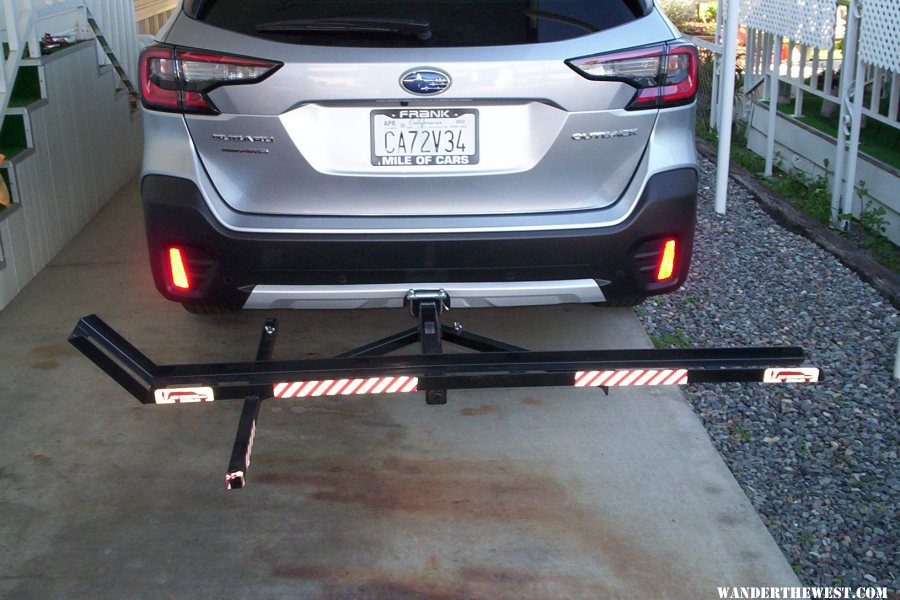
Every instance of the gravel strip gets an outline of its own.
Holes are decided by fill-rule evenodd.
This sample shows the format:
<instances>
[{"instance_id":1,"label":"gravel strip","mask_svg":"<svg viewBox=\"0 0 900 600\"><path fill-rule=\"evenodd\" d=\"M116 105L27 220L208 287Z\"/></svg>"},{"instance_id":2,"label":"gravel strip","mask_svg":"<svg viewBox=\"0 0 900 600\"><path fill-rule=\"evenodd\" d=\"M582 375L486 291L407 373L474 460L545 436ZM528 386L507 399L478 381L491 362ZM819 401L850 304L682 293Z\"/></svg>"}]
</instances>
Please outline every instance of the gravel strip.
<instances>
[{"instance_id":1,"label":"gravel strip","mask_svg":"<svg viewBox=\"0 0 900 600\"><path fill-rule=\"evenodd\" d=\"M704 423L718 449L805 585L884 586L896 592L900 573L900 545L896 527L900 484L897 456L899 435L897 419L898 383L891 378L898 337L898 312L881 296L829 253L806 239L784 230L760 209L748 191L732 180L726 218L714 213L714 164L701 158L698 228L691 274L685 287L677 293L649 299L635 310L656 344L664 346L804 345L813 364L823 369L826 380L812 385L709 384L685 387L685 394Z\"/></svg>"}]
</instances>

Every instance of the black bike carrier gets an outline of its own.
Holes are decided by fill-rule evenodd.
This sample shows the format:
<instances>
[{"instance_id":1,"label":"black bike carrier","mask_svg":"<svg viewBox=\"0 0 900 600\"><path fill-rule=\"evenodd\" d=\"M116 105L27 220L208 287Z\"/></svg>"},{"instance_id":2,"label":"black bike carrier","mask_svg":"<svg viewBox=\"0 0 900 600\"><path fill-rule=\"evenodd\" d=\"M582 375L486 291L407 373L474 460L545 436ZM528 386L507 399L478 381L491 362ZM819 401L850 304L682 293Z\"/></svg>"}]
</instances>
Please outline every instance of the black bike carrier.
<instances>
[{"instance_id":1,"label":"black bike carrier","mask_svg":"<svg viewBox=\"0 0 900 600\"><path fill-rule=\"evenodd\" d=\"M546 352L529 350L463 331L461 324L441 325L440 316L451 300L443 290L410 290L405 301L419 326L328 359L271 361L278 327L274 317L265 321L254 362L157 365L94 314L79 320L68 341L139 401L146 404L172 404L240 399L244 402L225 483L228 489L244 487L261 401L274 399L424 392L427 404L446 404L448 389L461 389L566 386L598 388L608 393L609 387L731 382L806 383L820 380L820 369L804 365L806 356L802 347L765 347L559 351ZM420 342L422 355L385 356L389 353ZM475 351L461 354L442 354L442 341Z\"/></svg>"}]
</instances>

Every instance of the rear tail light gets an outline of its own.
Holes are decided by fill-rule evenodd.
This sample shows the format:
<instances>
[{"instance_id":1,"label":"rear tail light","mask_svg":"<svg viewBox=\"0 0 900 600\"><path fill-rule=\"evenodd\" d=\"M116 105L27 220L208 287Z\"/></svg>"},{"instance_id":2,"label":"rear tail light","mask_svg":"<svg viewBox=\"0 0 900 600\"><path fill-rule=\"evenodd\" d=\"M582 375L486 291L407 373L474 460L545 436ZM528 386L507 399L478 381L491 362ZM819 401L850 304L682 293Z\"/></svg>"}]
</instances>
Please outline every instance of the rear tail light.
<instances>
[{"instance_id":1,"label":"rear tail light","mask_svg":"<svg viewBox=\"0 0 900 600\"><path fill-rule=\"evenodd\" d=\"M674 273L676 254L676 242L673 238L665 241L657 270L656 281L663 281L671 278Z\"/></svg>"},{"instance_id":2,"label":"rear tail light","mask_svg":"<svg viewBox=\"0 0 900 600\"><path fill-rule=\"evenodd\" d=\"M168 255L170 280L173 287L183 290L190 290L190 282L188 276L184 258L180 249L175 247L169 249Z\"/></svg>"},{"instance_id":3,"label":"rear tail light","mask_svg":"<svg viewBox=\"0 0 900 600\"><path fill-rule=\"evenodd\" d=\"M141 55L139 67L142 104L147 108L157 110L204 114L219 114L218 110L206 94L220 86L254 83L261 81L277 70L282 63L233 56L182 50L158 46L144 49Z\"/></svg>"},{"instance_id":4,"label":"rear tail light","mask_svg":"<svg viewBox=\"0 0 900 600\"><path fill-rule=\"evenodd\" d=\"M693 101L697 89L698 57L695 45L682 42L673 42L667 44L638 48L620 52L596 55L568 60L567 64L577 72L588 79L603 81L621 81L637 88L637 93L625 109L632 110L668 107L688 104Z\"/></svg>"}]
</instances>

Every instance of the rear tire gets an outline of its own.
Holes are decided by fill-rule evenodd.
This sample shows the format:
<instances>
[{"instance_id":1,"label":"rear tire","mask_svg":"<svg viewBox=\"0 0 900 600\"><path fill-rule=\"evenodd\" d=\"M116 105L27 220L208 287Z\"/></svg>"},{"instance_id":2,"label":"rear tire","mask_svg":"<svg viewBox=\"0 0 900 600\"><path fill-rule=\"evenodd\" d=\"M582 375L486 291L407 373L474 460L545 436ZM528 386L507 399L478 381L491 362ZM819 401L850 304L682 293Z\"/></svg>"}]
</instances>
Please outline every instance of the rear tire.
<instances>
[{"instance_id":1,"label":"rear tire","mask_svg":"<svg viewBox=\"0 0 900 600\"><path fill-rule=\"evenodd\" d=\"M594 306L611 308L616 307L633 307L642 303L648 297L644 296L634 296L612 301L610 301L593 303Z\"/></svg>"},{"instance_id":2,"label":"rear tire","mask_svg":"<svg viewBox=\"0 0 900 600\"><path fill-rule=\"evenodd\" d=\"M182 305L189 313L204 315L216 315L233 314L237 312L237 310L232 308L216 305L187 302L182 303Z\"/></svg>"}]
</instances>

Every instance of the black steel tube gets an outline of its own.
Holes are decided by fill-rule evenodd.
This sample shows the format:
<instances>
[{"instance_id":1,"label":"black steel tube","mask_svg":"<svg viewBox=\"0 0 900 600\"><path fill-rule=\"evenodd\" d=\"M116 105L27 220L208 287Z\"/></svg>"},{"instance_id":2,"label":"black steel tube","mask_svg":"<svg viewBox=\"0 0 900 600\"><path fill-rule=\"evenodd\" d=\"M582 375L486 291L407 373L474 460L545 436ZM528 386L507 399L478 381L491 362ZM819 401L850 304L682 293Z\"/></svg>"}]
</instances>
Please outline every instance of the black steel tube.
<instances>
[{"instance_id":1,"label":"black steel tube","mask_svg":"<svg viewBox=\"0 0 900 600\"><path fill-rule=\"evenodd\" d=\"M527 349L475 334L462 330L458 331L451 327L444 325L441 328L443 335L443 339L447 342L479 352L526 352Z\"/></svg>"},{"instance_id":2,"label":"black steel tube","mask_svg":"<svg viewBox=\"0 0 900 600\"><path fill-rule=\"evenodd\" d=\"M160 366L158 379L162 385L190 384L195 382L242 383L250 385L275 383L300 379L333 379L403 374L416 375L435 370L441 375L466 375L493 372L573 372L581 370L624 369L681 369L762 368L776 366L799 366L805 361L805 353L801 347L761 347L756 348L656 349L564 351L498 352L475 354L452 354L273 361L266 363L221 363Z\"/></svg>"},{"instance_id":3,"label":"black steel tube","mask_svg":"<svg viewBox=\"0 0 900 600\"><path fill-rule=\"evenodd\" d=\"M239 489L245 486L247 473L250 463L252 448L262 401L261 397L257 395L245 397L226 476L226 489ZM256 361L260 362L270 360L273 354L277 331L277 320L269 317L264 324L256 355ZM271 396L271 389L267 389L266 397Z\"/></svg>"},{"instance_id":4,"label":"black steel tube","mask_svg":"<svg viewBox=\"0 0 900 600\"><path fill-rule=\"evenodd\" d=\"M410 345L418 341L418 328L413 328L408 330L376 341L371 343L338 355L336 358L356 358L366 356L380 356Z\"/></svg>"}]
</instances>

